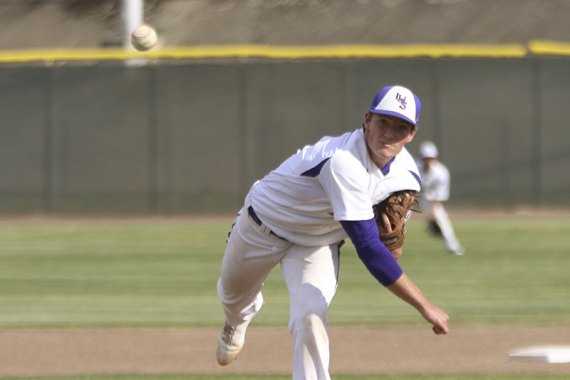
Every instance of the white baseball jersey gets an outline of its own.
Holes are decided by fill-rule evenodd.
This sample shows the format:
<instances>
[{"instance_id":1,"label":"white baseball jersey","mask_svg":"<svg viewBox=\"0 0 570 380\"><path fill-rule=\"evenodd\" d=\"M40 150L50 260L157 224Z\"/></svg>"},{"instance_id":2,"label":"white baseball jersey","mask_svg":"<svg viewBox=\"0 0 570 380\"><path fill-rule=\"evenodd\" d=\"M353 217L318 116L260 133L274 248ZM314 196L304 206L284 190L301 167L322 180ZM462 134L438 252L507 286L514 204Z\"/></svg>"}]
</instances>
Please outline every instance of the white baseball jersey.
<instances>
[{"instance_id":1,"label":"white baseball jersey","mask_svg":"<svg viewBox=\"0 0 570 380\"><path fill-rule=\"evenodd\" d=\"M449 171L445 165L438 161L433 161L430 166L428 171L424 170L423 165L418 165L421 171L422 185L422 193L424 198L430 201L446 201L449 199L450 189L450 176Z\"/></svg>"},{"instance_id":2,"label":"white baseball jersey","mask_svg":"<svg viewBox=\"0 0 570 380\"><path fill-rule=\"evenodd\" d=\"M369 220L373 218L372 205L382 201L395 191L407 189L419 191L421 186L418 169L411 155L404 149L384 168L380 169L371 160L367 151L363 128L335 137L324 137L314 145L306 146L290 157L276 169L254 184L250 192L250 201L259 218L275 233L294 243L307 246L322 246L336 243L347 237L339 221Z\"/></svg>"}]
</instances>

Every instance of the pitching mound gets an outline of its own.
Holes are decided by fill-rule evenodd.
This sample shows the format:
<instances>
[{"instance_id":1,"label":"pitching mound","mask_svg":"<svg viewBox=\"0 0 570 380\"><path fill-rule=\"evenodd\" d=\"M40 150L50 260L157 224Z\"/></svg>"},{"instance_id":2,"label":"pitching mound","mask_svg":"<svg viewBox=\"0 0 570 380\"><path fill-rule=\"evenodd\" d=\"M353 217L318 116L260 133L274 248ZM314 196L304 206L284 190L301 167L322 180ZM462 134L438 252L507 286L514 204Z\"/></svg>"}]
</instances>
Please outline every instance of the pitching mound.
<instances>
[{"instance_id":1,"label":"pitching mound","mask_svg":"<svg viewBox=\"0 0 570 380\"><path fill-rule=\"evenodd\" d=\"M0 376L17 376L122 373L290 373L292 341L285 326L274 328L251 326L244 350L236 362L227 367L221 367L214 361L218 329L184 329L180 328L158 329L62 329L4 330L0 332ZM542 344L557 345L570 345L570 326L531 327L519 326L485 326L455 327L449 336L435 336L426 325L383 328L363 327L334 327L330 328L332 352L331 372L336 373L454 373L471 372L494 373L570 373L570 364L553 364L512 360L508 355L510 351L522 347Z\"/></svg>"}]
</instances>

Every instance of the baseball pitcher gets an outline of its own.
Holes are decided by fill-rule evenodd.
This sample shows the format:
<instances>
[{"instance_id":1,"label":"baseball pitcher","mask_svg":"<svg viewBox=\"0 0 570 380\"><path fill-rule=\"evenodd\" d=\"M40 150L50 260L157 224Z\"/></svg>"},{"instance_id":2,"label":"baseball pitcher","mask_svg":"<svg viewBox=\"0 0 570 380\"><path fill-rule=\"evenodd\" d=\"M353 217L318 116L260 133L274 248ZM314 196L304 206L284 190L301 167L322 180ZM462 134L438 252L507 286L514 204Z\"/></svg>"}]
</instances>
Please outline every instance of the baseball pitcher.
<instances>
[{"instance_id":1,"label":"baseball pitcher","mask_svg":"<svg viewBox=\"0 0 570 380\"><path fill-rule=\"evenodd\" d=\"M448 334L448 315L429 300L403 271L396 259L402 254L403 230L415 193L421 189L421 180L413 158L404 147L416 135L421 108L420 99L407 88L398 85L383 87L375 96L369 109L364 116L362 127L336 137L327 136L299 150L266 176L253 184L237 217L227 242L218 285L218 293L225 315L225 324L218 339L217 360L220 365L227 365L235 359L244 345L247 327L263 305L262 286L270 271L279 264L290 295L290 311L289 330L294 340L292 379L329 379L329 339L327 333L327 310L337 290L340 248L345 238L350 238L361 260L372 276L396 296L413 306L430 325L436 334Z\"/></svg>"}]
</instances>

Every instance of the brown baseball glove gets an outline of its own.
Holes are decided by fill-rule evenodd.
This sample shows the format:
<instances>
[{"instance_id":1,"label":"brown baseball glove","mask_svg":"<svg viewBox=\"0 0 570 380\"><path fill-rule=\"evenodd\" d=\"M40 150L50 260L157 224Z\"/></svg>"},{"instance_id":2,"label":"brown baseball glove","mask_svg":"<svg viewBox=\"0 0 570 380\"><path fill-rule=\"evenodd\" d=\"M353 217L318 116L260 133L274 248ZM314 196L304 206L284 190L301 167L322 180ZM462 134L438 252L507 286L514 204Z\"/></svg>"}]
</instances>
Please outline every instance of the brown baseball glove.
<instances>
[{"instance_id":1,"label":"brown baseball glove","mask_svg":"<svg viewBox=\"0 0 570 380\"><path fill-rule=\"evenodd\" d=\"M392 194L385 200L373 206L375 218L379 231L381 241L394 255L397 259L401 254L401 247L403 246L405 238L405 227L411 211L420 212L416 196L416 191L407 190L399 191Z\"/></svg>"}]
</instances>

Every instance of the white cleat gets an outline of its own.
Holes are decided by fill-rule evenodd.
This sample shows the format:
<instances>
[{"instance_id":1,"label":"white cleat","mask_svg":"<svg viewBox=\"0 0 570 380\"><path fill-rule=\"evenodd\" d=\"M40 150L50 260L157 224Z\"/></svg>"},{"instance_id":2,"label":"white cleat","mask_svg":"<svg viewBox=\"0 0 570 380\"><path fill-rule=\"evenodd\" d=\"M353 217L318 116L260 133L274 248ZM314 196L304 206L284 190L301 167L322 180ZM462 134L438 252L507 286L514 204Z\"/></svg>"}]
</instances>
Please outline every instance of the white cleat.
<instances>
[{"instance_id":1,"label":"white cleat","mask_svg":"<svg viewBox=\"0 0 570 380\"><path fill-rule=\"evenodd\" d=\"M451 250L450 253L456 256L464 256L465 252L465 250L461 247L458 248L454 250Z\"/></svg>"},{"instance_id":2,"label":"white cleat","mask_svg":"<svg viewBox=\"0 0 570 380\"><path fill-rule=\"evenodd\" d=\"M231 326L226 322L222 331L218 339L218 345L216 355L217 362L222 366L226 366L236 359L237 355L241 352L245 339L245 334L248 324L247 322L237 326Z\"/></svg>"}]
</instances>

